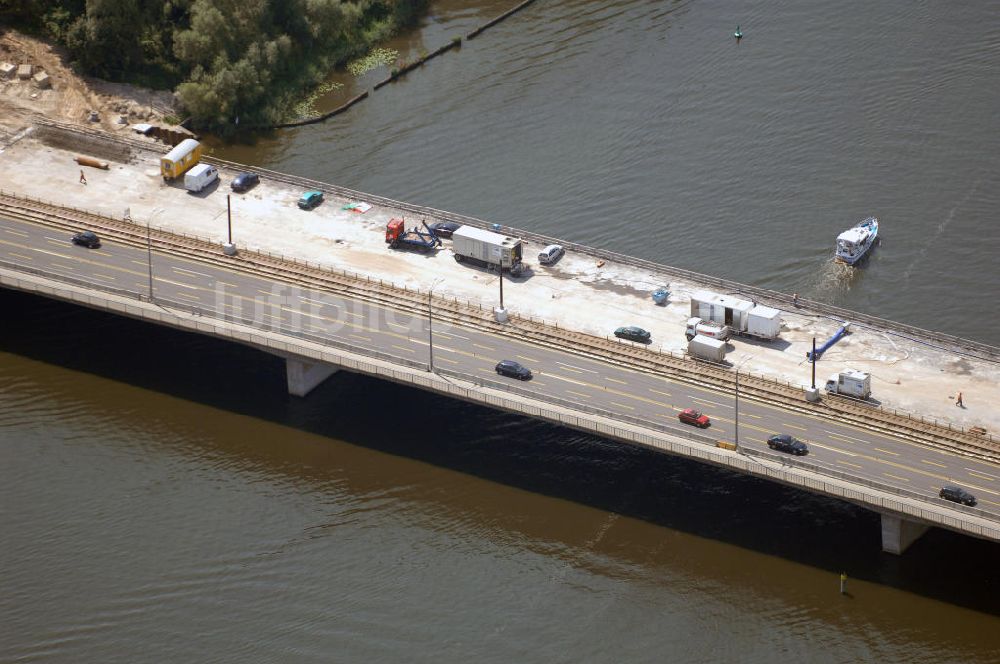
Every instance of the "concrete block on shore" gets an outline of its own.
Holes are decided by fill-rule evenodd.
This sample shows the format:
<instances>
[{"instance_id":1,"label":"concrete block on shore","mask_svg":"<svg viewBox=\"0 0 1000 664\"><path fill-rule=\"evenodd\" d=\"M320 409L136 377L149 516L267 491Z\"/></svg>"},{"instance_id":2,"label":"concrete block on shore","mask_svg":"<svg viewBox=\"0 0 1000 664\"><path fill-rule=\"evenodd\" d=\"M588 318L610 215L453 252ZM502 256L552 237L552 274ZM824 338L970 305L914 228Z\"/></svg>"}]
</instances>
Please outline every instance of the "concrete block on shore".
<instances>
[{"instance_id":1,"label":"concrete block on shore","mask_svg":"<svg viewBox=\"0 0 1000 664\"><path fill-rule=\"evenodd\" d=\"M33 77L34 84L41 89L47 89L51 88L51 80L48 74L43 71L38 71Z\"/></svg>"},{"instance_id":2,"label":"concrete block on shore","mask_svg":"<svg viewBox=\"0 0 1000 664\"><path fill-rule=\"evenodd\" d=\"M6 62L2 62L0 65L0 80L7 80L11 78L15 75L17 68L14 64Z\"/></svg>"},{"instance_id":3,"label":"concrete block on shore","mask_svg":"<svg viewBox=\"0 0 1000 664\"><path fill-rule=\"evenodd\" d=\"M29 64L23 64L18 66L17 71L17 77L22 80L27 80L31 78L33 73L33 65Z\"/></svg>"}]
</instances>

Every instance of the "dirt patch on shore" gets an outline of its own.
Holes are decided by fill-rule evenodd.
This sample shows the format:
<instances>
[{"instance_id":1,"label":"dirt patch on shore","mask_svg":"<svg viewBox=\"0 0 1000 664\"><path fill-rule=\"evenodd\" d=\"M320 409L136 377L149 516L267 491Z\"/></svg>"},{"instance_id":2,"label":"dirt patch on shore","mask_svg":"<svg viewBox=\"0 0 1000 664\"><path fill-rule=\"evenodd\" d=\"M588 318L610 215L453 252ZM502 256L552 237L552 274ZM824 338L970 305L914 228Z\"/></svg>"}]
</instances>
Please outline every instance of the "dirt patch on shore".
<instances>
[{"instance_id":1,"label":"dirt patch on shore","mask_svg":"<svg viewBox=\"0 0 1000 664\"><path fill-rule=\"evenodd\" d=\"M115 131L127 126L118 121L124 115L129 123L143 122L160 123L164 117L173 114L173 92L152 90L79 76L72 70L66 52L61 48L12 30L6 30L0 36L0 63L10 63L15 65L30 64L36 72L40 70L49 76L51 88L40 88L33 79L21 80L14 76L0 82L0 124L8 133L28 125L33 115L40 115L55 120ZM91 114L96 110L99 121L90 121Z\"/></svg>"}]
</instances>

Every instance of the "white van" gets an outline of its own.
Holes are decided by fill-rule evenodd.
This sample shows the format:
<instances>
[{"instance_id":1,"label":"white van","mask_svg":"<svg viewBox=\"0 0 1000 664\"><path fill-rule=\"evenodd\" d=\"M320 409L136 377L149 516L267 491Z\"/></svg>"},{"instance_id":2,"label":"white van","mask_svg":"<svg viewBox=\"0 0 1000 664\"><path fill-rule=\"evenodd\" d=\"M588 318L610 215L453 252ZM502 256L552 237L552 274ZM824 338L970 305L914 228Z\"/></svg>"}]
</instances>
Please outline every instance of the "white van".
<instances>
[{"instance_id":1,"label":"white van","mask_svg":"<svg viewBox=\"0 0 1000 664\"><path fill-rule=\"evenodd\" d=\"M539 253L538 258L539 263L544 265L554 263L564 252L564 248L560 245L550 245L546 247Z\"/></svg>"},{"instance_id":2,"label":"white van","mask_svg":"<svg viewBox=\"0 0 1000 664\"><path fill-rule=\"evenodd\" d=\"M200 192L212 183L219 179L219 172L215 166L208 164L198 164L190 169L185 175L184 182L185 188L191 192Z\"/></svg>"}]
</instances>

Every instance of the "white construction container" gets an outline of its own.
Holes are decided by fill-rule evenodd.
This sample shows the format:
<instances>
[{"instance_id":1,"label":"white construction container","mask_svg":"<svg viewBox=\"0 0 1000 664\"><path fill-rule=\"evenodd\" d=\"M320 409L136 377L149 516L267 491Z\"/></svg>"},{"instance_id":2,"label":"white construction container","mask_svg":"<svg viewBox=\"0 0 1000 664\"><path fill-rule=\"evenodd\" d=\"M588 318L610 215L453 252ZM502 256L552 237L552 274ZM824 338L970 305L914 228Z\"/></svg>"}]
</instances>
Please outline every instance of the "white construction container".
<instances>
[{"instance_id":1,"label":"white construction container","mask_svg":"<svg viewBox=\"0 0 1000 664\"><path fill-rule=\"evenodd\" d=\"M865 372L850 370L845 370L839 373L831 375L825 386L825 390L832 393L845 395L861 399L867 399L871 396L870 379L870 374Z\"/></svg>"},{"instance_id":2,"label":"white construction container","mask_svg":"<svg viewBox=\"0 0 1000 664\"><path fill-rule=\"evenodd\" d=\"M725 342L714 338L704 336L699 334L689 341L688 350L688 354L693 357L714 362L723 362L725 358L726 348Z\"/></svg>"},{"instance_id":3,"label":"white construction container","mask_svg":"<svg viewBox=\"0 0 1000 664\"><path fill-rule=\"evenodd\" d=\"M454 231L452 238L452 246L455 257L458 262L467 261L505 270L509 270L513 274L517 274L523 269L522 256L522 243L520 239L466 225Z\"/></svg>"},{"instance_id":4,"label":"white construction container","mask_svg":"<svg viewBox=\"0 0 1000 664\"><path fill-rule=\"evenodd\" d=\"M747 313L754 308L754 303L734 297L705 291L698 291L691 296L691 316L722 325L729 326L739 333L745 332L747 328Z\"/></svg>"},{"instance_id":5,"label":"white construction container","mask_svg":"<svg viewBox=\"0 0 1000 664\"><path fill-rule=\"evenodd\" d=\"M747 327L745 331L747 335L769 340L777 338L780 334L782 322L780 310L760 305L757 305L747 313Z\"/></svg>"},{"instance_id":6,"label":"white construction container","mask_svg":"<svg viewBox=\"0 0 1000 664\"><path fill-rule=\"evenodd\" d=\"M185 189L191 192L199 192L220 178L216 166L208 164L198 164L185 173L184 181Z\"/></svg>"}]
</instances>

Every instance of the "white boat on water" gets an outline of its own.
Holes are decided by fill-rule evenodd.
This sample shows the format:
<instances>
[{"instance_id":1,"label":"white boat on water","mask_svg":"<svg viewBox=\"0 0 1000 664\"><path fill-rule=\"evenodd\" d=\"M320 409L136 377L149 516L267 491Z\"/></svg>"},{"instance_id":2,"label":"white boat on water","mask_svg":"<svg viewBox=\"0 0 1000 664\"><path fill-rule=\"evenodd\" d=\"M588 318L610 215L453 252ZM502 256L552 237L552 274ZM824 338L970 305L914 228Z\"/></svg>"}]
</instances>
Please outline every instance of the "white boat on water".
<instances>
[{"instance_id":1,"label":"white boat on water","mask_svg":"<svg viewBox=\"0 0 1000 664\"><path fill-rule=\"evenodd\" d=\"M878 233L878 219L874 217L869 217L864 219L856 225L838 236L836 250L836 260L852 266L863 258L877 241Z\"/></svg>"}]
</instances>

